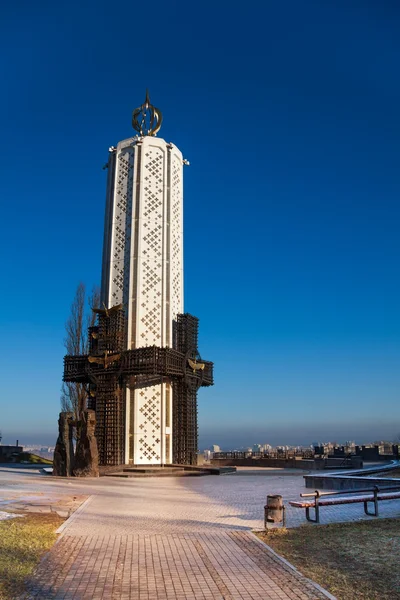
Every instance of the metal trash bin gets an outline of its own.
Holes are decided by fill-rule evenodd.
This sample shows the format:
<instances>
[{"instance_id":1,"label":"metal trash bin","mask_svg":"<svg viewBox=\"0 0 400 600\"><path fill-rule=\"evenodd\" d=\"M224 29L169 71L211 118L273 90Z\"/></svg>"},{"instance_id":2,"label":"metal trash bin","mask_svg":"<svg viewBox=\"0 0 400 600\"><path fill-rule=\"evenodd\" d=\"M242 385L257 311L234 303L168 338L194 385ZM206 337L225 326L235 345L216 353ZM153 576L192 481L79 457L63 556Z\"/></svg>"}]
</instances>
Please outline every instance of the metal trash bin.
<instances>
[{"instance_id":1,"label":"metal trash bin","mask_svg":"<svg viewBox=\"0 0 400 600\"><path fill-rule=\"evenodd\" d=\"M268 530L268 523L282 523L282 526L285 527L285 508L283 503L283 499L281 495L267 495L267 502L264 508L264 528Z\"/></svg>"}]
</instances>

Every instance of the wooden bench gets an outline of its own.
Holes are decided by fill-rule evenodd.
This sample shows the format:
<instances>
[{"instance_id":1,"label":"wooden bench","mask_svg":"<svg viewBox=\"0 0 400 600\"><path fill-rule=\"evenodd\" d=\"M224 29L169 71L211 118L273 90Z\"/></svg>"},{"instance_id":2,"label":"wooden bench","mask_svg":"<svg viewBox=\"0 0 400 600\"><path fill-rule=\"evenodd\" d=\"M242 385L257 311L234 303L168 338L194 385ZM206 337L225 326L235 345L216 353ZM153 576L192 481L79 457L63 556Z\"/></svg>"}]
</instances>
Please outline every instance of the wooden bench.
<instances>
[{"instance_id":1,"label":"wooden bench","mask_svg":"<svg viewBox=\"0 0 400 600\"><path fill-rule=\"evenodd\" d=\"M379 488L376 486L371 489L338 491L328 492L320 492L317 490L312 493L299 494L301 498L312 496L313 500L307 501L289 501L290 505L296 508L304 508L306 512L306 517L308 521L318 523L320 522L320 512L319 510L321 506L330 506L357 503L363 503L365 514L378 517L378 502L385 500L400 499L400 483L399 486ZM368 503L373 503L374 507L372 513L368 509ZM315 513L315 519L311 518L310 513L310 509L314 509ZM334 497L348 495L347 497ZM350 494L357 494L352 496Z\"/></svg>"}]
</instances>

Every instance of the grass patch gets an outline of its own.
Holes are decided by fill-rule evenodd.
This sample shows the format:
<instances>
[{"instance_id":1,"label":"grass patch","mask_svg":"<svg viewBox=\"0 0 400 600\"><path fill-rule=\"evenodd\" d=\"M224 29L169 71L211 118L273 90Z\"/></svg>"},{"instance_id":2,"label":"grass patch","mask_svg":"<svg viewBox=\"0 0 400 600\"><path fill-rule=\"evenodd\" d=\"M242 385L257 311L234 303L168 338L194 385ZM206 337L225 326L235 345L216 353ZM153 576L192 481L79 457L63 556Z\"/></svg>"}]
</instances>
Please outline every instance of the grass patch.
<instances>
[{"instance_id":1,"label":"grass patch","mask_svg":"<svg viewBox=\"0 0 400 600\"><path fill-rule=\"evenodd\" d=\"M257 535L277 552L288 560L305 575L321 585L340 600L391 600L400 599L400 572L399 568L400 552L400 519L381 519L374 521L370 521L312 526L305 525L298 528L270 530L269 534L257 533Z\"/></svg>"},{"instance_id":2,"label":"grass patch","mask_svg":"<svg viewBox=\"0 0 400 600\"><path fill-rule=\"evenodd\" d=\"M52 465L53 461L28 452L21 452L23 453L19 454L16 460L19 463L23 462L27 462L33 464L43 464Z\"/></svg>"},{"instance_id":3,"label":"grass patch","mask_svg":"<svg viewBox=\"0 0 400 600\"><path fill-rule=\"evenodd\" d=\"M0 522L0 600L10 600L14 599L23 592L25 581L33 572L43 554L52 547L57 537L55 531L62 523L64 519L53 513L47 514L30 513L23 517Z\"/></svg>"}]
</instances>

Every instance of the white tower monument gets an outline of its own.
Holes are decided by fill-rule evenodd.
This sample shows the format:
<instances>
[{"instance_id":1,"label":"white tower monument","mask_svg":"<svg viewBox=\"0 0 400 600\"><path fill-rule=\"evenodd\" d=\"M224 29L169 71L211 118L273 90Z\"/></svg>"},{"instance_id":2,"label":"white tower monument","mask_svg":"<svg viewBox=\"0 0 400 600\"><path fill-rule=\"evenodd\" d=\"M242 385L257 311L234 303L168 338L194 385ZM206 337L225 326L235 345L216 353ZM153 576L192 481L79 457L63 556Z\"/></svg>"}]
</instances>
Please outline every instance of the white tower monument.
<instances>
[{"instance_id":1,"label":"white tower monument","mask_svg":"<svg viewBox=\"0 0 400 600\"><path fill-rule=\"evenodd\" d=\"M176 146L156 136L161 125L162 115L150 102L148 93L144 104L133 112L133 127L139 133L134 137L126 139L109 149L107 193L102 270L101 300L106 309L122 304L126 318L126 350L153 346L173 348L173 323L178 313L183 313L183 229L182 225L183 177L183 156ZM133 379L124 386L125 406L125 464L167 464L172 462L172 386L169 378L165 377L154 381Z\"/></svg>"}]
</instances>

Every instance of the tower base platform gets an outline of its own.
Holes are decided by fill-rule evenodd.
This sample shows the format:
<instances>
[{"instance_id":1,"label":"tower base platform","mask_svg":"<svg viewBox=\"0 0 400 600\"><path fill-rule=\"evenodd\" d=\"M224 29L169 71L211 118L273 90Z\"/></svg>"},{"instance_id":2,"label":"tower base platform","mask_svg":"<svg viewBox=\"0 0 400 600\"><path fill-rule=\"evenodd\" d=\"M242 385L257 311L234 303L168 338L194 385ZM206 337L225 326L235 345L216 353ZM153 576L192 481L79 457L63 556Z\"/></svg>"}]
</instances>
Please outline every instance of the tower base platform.
<instances>
[{"instance_id":1,"label":"tower base platform","mask_svg":"<svg viewBox=\"0 0 400 600\"><path fill-rule=\"evenodd\" d=\"M229 474L236 472L236 467L217 467L182 465L148 466L121 465L118 467L100 467L100 476L127 478L136 477L177 477L194 476L217 475Z\"/></svg>"}]
</instances>

